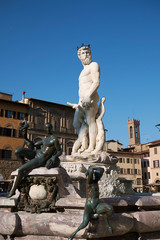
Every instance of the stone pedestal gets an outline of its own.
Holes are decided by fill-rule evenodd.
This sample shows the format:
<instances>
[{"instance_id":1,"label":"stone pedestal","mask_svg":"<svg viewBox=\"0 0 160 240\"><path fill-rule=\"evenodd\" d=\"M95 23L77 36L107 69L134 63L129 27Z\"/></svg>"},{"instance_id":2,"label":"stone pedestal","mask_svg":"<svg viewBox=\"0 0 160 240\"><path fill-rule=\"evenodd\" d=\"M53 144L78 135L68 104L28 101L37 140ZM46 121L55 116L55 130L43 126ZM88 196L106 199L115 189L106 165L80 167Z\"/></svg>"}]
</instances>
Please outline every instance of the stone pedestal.
<instances>
[{"instance_id":1,"label":"stone pedestal","mask_svg":"<svg viewBox=\"0 0 160 240\"><path fill-rule=\"evenodd\" d=\"M62 156L61 159L61 166L63 166L66 170L68 174L71 178L76 189L80 196L85 198L86 196L86 177L85 173L88 169L88 168L92 166L96 166L103 167L104 169L104 173L100 181L99 182L99 188L100 196L101 198L112 197L117 197L129 195L134 195L135 193L132 188L132 180L130 179L120 179L119 176L119 168L117 165L118 159L114 156L107 156L106 152L102 152L101 154L97 155L77 154L69 156Z\"/></svg>"},{"instance_id":2,"label":"stone pedestal","mask_svg":"<svg viewBox=\"0 0 160 240\"><path fill-rule=\"evenodd\" d=\"M77 194L70 178L66 172L64 168L60 167L61 168L53 168L48 170L47 168L43 167L41 167L33 170L24 176L18 189L20 193L18 204L17 206L18 210L23 210L28 211L33 213L36 212L38 213L43 212L50 212L48 211L56 212L55 203L59 198L80 198L78 194ZM16 178L16 177L18 173L17 169L16 171L11 174Z\"/></svg>"}]
</instances>

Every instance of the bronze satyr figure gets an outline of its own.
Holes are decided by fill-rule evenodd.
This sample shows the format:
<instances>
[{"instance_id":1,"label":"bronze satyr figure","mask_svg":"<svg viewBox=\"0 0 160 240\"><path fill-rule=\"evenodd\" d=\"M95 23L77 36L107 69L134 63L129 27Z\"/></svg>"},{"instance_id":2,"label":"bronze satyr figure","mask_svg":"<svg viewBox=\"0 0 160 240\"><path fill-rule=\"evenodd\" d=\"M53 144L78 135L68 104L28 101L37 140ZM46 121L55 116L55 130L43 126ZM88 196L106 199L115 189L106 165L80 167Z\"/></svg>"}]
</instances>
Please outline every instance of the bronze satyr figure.
<instances>
[{"instance_id":1,"label":"bronze satyr figure","mask_svg":"<svg viewBox=\"0 0 160 240\"><path fill-rule=\"evenodd\" d=\"M90 221L94 218L98 218L99 215L104 214L105 214L105 218L106 226L108 230L109 233L112 233L112 229L108 222L107 218L112 215L113 211L113 207L110 205L106 203L100 203L99 200L99 191L98 182L101 178L103 174L104 170L103 168L99 167L91 167L87 170L86 174L87 176L86 191L87 197L84 210L83 219L82 223L70 237L69 240L71 240L74 238L78 231L79 231L87 226Z\"/></svg>"},{"instance_id":2,"label":"bronze satyr figure","mask_svg":"<svg viewBox=\"0 0 160 240\"><path fill-rule=\"evenodd\" d=\"M25 121L20 122L19 127L20 125L20 129L24 137L24 141L22 147L17 148L15 151L15 155L16 155L19 160L20 158L21 163L24 164L25 162L25 158L26 158L30 160L34 158L36 154L36 150L34 148L34 143L27 138L27 132L29 125L27 122L27 120L23 120ZM27 148L25 147L26 145L27 147Z\"/></svg>"},{"instance_id":3,"label":"bronze satyr figure","mask_svg":"<svg viewBox=\"0 0 160 240\"><path fill-rule=\"evenodd\" d=\"M45 124L45 129L47 130L47 134L46 138L42 140L35 143L35 146L41 146L41 149L37 149L35 157L28 162L19 167L17 177L12 189L11 190L8 196L9 197L13 196L15 193L15 191L18 187L25 173L39 167L46 167L49 169L53 167L58 167L60 162L59 158L58 158L61 154L61 149L59 143L59 142L56 136L52 134L52 126L50 123L46 123L48 124Z\"/></svg>"}]
</instances>

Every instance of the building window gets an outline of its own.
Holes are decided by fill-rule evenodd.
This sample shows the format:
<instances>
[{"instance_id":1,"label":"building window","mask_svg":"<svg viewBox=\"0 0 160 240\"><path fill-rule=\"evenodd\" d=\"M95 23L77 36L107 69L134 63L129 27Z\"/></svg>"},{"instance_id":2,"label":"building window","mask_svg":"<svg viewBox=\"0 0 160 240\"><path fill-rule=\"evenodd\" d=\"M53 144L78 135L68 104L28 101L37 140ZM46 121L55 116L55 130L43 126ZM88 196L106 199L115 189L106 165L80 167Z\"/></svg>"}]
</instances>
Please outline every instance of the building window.
<instances>
[{"instance_id":1,"label":"building window","mask_svg":"<svg viewBox=\"0 0 160 240\"><path fill-rule=\"evenodd\" d=\"M137 174L137 169L134 169L134 174Z\"/></svg>"},{"instance_id":2,"label":"building window","mask_svg":"<svg viewBox=\"0 0 160 240\"><path fill-rule=\"evenodd\" d=\"M25 120L24 119L25 114L20 112L18 112L17 115L17 119L21 120Z\"/></svg>"},{"instance_id":3,"label":"building window","mask_svg":"<svg viewBox=\"0 0 160 240\"><path fill-rule=\"evenodd\" d=\"M126 169L124 169L124 174L126 174Z\"/></svg>"},{"instance_id":4,"label":"building window","mask_svg":"<svg viewBox=\"0 0 160 240\"><path fill-rule=\"evenodd\" d=\"M133 129L131 125L130 128L130 138L133 138Z\"/></svg>"},{"instance_id":5,"label":"building window","mask_svg":"<svg viewBox=\"0 0 160 240\"><path fill-rule=\"evenodd\" d=\"M136 126L135 129L135 137L138 138L138 131Z\"/></svg>"},{"instance_id":6,"label":"building window","mask_svg":"<svg viewBox=\"0 0 160 240\"><path fill-rule=\"evenodd\" d=\"M154 154L157 154L157 148L154 148Z\"/></svg>"},{"instance_id":7,"label":"building window","mask_svg":"<svg viewBox=\"0 0 160 240\"><path fill-rule=\"evenodd\" d=\"M141 185L141 178L137 178L137 185Z\"/></svg>"},{"instance_id":8,"label":"building window","mask_svg":"<svg viewBox=\"0 0 160 240\"><path fill-rule=\"evenodd\" d=\"M125 163L125 158L123 158L123 163Z\"/></svg>"},{"instance_id":9,"label":"building window","mask_svg":"<svg viewBox=\"0 0 160 240\"><path fill-rule=\"evenodd\" d=\"M156 176L159 176L159 173L156 173Z\"/></svg>"},{"instance_id":10,"label":"building window","mask_svg":"<svg viewBox=\"0 0 160 240\"><path fill-rule=\"evenodd\" d=\"M137 159L134 159L134 164L138 163L137 162Z\"/></svg>"},{"instance_id":11,"label":"building window","mask_svg":"<svg viewBox=\"0 0 160 240\"><path fill-rule=\"evenodd\" d=\"M3 129L4 128L0 127L0 136L2 136L3 132L2 134Z\"/></svg>"},{"instance_id":12,"label":"building window","mask_svg":"<svg viewBox=\"0 0 160 240\"><path fill-rule=\"evenodd\" d=\"M159 166L159 160L154 160L153 163L154 168L158 168Z\"/></svg>"},{"instance_id":13,"label":"building window","mask_svg":"<svg viewBox=\"0 0 160 240\"><path fill-rule=\"evenodd\" d=\"M16 130L14 129L12 129L12 137L16 137Z\"/></svg>"},{"instance_id":14,"label":"building window","mask_svg":"<svg viewBox=\"0 0 160 240\"><path fill-rule=\"evenodd\" d=\"M144 172L144 178L147 179L147 174L148 173Z\"/></svg>"},{"instance_id":15,"label":"building window","mask_svg":"<svg viewBox=\"0 0 160 240\"><path fill-rule=\"evenodd\" d=\"M5 160L10 159L11 159L11 157L12 151L10 150L2 150L2 159L7 159Z\"/></svg>"},{"instance_id":16,"label":"building window","mask_svg":"<svg viewBox=\"0 0 160 240\"><path fill-rule=\"evenodd\" d=\"M128 157L127 159L127 163L130 163L130 159Z\"/></svg>"},{"instance_id":17,"label":"building window","mask_svg":"<svg viewBox=\"0 0 160 240\"><path fill-rule=\"evenodd\" d=\"M14 111L6 110L5 113L5 117L8 118L12 118L13 112Z\"/></svg>"},{"instance_id":18,"label":"building window","mask_svg":"<svg viewBox=\"0 0 160 240\"><path fill-rule=\"evenodd\" d=\"M127 174L130 174L130 169L127 169Z\"/></svg>"},{"instance_id":19,"label":"building window","mask_svg":"<svg viewBox=\"0 0 160 240\"><path fill-rule=\"evenodd\" d=\"M0 109L0 116L3 117L3 111L4 113L3 109Z\"/></svg>"},{"instance_id":20,"label":"building window","mask_svg":"<svg viewBox=\"0 0 160 240\"><path fill-rule=\"evenodd\" d=\"M122 163L122 158L119 158L119 162Z\"/></svg>"},{"instance_id":21,"label":"building window","mask_svg":"<svg viewBox=\"0 0 160 240\"><path fill-rule=\"evenodd\" d=\"M12 134L12 129L10 128L4 128L4 136L10 136L11 138Z\"/></svg>"},{"instance_id":22,"label":"building window","mask_svg":"<svg viewBox=\"0 0 160 240\"><path fill-rule=\"evenodd\" d=\"M120 173L123 174L123 168L120 168Z\"/></svg>"},{"instance_id":23,"label":"building window","mask_svg":"<svg viewBox=\"0 0 160 240\"><path fill-rule=\"evenodd\" d=\"M150 179L150 172L148 172L148 179Z\"/></svg>"},{"instance_id":24,"label":"building window","mask_svg":"<svg viewBox=\"0 0 160 240\"><path fill-rule=\"evenodd\" d=\"M148 160L147 162L147 166L150 167L150 164Z\"/></svg>"},{"instance_id":25,"label":"building window","mask_svg":"<svg viewBox=\"0 0 160 240\"><path fill-rule=\"evenodd\" d=\"M144 166L145 168L146 166L146 162L145 160L143 164Z\"/></svg>"}]
</instances>

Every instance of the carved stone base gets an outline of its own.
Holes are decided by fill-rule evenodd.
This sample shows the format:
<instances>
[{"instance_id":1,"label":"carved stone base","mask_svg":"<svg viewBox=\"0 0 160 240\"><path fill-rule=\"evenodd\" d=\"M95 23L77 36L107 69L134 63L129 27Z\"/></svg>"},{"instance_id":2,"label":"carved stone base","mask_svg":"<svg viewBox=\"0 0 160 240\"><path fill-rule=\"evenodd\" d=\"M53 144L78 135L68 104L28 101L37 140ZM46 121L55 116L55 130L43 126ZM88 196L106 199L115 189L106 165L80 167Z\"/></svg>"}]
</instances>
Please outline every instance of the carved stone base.
<instances>
[{"instance_id":1,"label":"carved stone base","mask_svg":"<svg viewBox=\"0 0 160 240\"><path fill-rule=\"evenodd\" d=\"M64 168L55 168L49 169L49 170L44 167L45 168L38 168L33 170L24 176L18 189L20 193L17 206L18 210L24 210L28 212L36 213L45 212L56 212L57 208L55 208L55 204L58 199L61 198L80 198L80 197L76 192L71 180L69 176L66 172ZM16 171L11 174L16 177L18 173L18 171Z\"/></svg>"},{"instance_id":2,"label":"carved stone base","mask_svg":"<svg viewBox=\"0 0 160 240\"><path fill-rule=\"evenodd\" d=\"M81 197L86 197L86 178L85 173L88 169L89 167L94 166L99 166L104 168L104 173L100 181L99 182L99 186L100 198L114 197L118 197L128 195L134 195L135 193L132 188L132 180L122 179L119 178L119 167L115 164L117 164L118 160L115 156L110 155L108 157L106 152L100 152L102 153L96 155L78 154L73 155L69 156L63 156L61 159L61 164L66 170L68 174L71 178L77 190Z\"/></svg>"},{"instance_id":3,"label":"carved stone base","mask_svg":"<svg viewBox=\"0 0 160 240\"><path fill-rule=\"evenodd\" d=\"M33 213L48 212L53 211L51 212L56 212L55 205L56 200L57 202L58 197L58 193L57 178L55 177L32 176L26 176L22 181L18 189L20 193L18 204L17 206L18 210L25 210L25 211Z\"/></svg>"}]
</instances>

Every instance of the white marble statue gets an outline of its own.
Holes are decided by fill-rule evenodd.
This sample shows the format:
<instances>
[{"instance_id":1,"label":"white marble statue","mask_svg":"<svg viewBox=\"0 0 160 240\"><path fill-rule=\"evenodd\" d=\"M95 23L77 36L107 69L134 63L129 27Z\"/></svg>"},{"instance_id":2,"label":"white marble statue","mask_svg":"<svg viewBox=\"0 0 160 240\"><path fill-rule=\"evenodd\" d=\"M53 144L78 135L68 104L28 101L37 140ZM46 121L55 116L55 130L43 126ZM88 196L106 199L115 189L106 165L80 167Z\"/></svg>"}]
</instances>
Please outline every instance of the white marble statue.
<instances>
[{"instance_id":1,"label":"white marble statue","mask_svg":"<svg viewBox=\"0 0 160 240\"><path fill-rule=\"evenodd\" d=\"M66 103L76 109L75 112L73 123L73 125L76 129L78 134L78 138L75 142L72 149L72 154L79 153L81 153L85 151L88 147L88 125L85 121L85 112L83 108L77 104L72 104L68 102Z\"/></svg>"},{"instance_id":2,"label":"white marble statue","mask_svg":"<svg viewBox=\"0 0 160 240\"><path fill-rule=\"evenodd\" d=\"M98 96L97 90L100 84L100 69L98 63L92 61L90 45L86 46L82 45L78 50L78 56L82 63L83 69L80 74L79 79L79 100L78 104L74 104L68 103L70 105L75 109L75 113L74 118L73 125L76 129L78 134L78 138L73 147L72 153L81 152L92 154L96 153L102 149L104 141L104 129L102 121L103 116L105 111L104 106L104 102L105 98L104 97L101 103L103 107L102 111L97 117L97 113L99 113L98 108L99 94ZM101 110L101 105L100 108Z\"/></svg>"},{"instance_id":3,"label":"white marble statue","mask_svg":"<svg viewBox=\"0 0 160 240\"><path fill-rule=\"evenodd\" d=\"M94 154L95 154L102 150L103 148L104 143L105 139L105 135L104 126L102 120L103 117L105 112L104 101L105 103L105 98L104 96L101 100L101 104L100 102L98 113L96 117L96 121L98 132L96 138L96 146L94 151L91 152ZM102 111L101 109L102 107Z\"/></svg>"}]
</instances>

